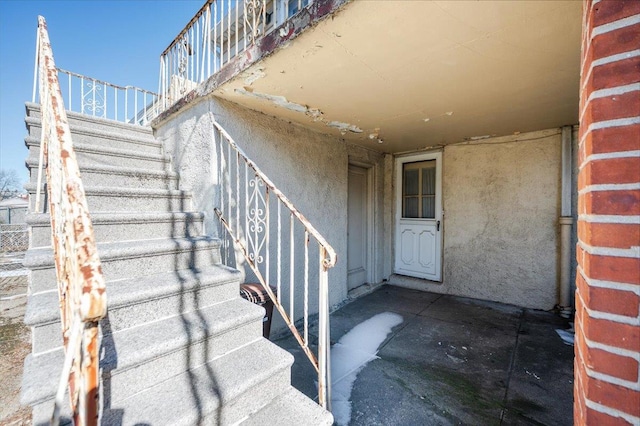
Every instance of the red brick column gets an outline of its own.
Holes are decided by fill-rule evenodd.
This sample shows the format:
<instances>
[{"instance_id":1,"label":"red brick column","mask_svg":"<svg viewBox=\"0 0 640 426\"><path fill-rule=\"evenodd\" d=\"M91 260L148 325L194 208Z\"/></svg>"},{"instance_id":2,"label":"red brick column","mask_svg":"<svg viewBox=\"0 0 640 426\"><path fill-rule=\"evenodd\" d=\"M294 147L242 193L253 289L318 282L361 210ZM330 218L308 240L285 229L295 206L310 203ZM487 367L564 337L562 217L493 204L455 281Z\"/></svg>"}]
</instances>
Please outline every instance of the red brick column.
<instances>
[{"instance_id":1,"label":"red brick column","mask_svg":"<svg viewBox=\"0 0 640 426\"><path fill-rule=\"evenodd\" d=\"M576 296L576 324L574 410L575 425L640 425L640 119L640 0L584 0L580 99L579 190Z\"/></svg>"}]
</instances>

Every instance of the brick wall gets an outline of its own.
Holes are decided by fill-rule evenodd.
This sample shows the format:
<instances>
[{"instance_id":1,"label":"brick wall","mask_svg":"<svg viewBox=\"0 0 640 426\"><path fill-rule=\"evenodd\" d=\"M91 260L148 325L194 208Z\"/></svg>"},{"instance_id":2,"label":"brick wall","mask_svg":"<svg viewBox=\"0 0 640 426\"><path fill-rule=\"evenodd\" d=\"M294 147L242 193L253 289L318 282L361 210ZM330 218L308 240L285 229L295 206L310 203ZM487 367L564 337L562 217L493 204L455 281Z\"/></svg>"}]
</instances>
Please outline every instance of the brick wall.
<instances>
[{"instance_id":1,"label":"brick wall","mask_svg":"<svg viewBox=\"0 0 640 426\"><path fill-rule=\"evenodd\" d=\"M582 62L580 94L580 127L578 197L578 228L576 294L576 326L574 408L574 424L605 425L640 425L640 157L640 0L585 0L583 15Z\"/></svg>"}]
</instances>

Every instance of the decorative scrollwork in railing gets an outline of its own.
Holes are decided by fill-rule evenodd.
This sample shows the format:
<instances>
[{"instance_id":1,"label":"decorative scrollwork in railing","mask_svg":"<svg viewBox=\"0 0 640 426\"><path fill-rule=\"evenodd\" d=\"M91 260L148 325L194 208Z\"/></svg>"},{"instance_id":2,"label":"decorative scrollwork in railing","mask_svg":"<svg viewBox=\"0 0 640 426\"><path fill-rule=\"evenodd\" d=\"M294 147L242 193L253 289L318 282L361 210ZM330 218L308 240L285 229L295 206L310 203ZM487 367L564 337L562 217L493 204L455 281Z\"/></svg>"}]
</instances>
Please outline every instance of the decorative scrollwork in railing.
<instances>
[{"instance_id":1,"label":"decorative scrollwork in railing","mask_svg":"<svg viewBox=\"0 0 640 426\"><path fill-rule=\"evenodd\" d=\"M246 43L251 44L264 33L266 22L266 2L262 0L245 0L244 5L245 9L244 14L244 20L245 24L248 29L247 34L248 39Z\"/></svg>"},{"instance_id":2,"label":"decorative scrollwork in railing","mask_svg":"<svg viewBox=\"0 0 640 426\"><path fill-rule=\"evenodd\" d=\"M138 125L145 125L159 114L160 107L158 95L156 93L133 86L120 86L63 69L57 68L59 88L64 95L65 107L70 111L86 115ZM34 80L34 86L32 102L36 102L36 85Z\"/></svg>"},{"instance_id":3,"label":"decorative scrollwork in railing","mask_svg":"<svg viewBox=\"0 0 640 426\"><path fill-rule=\"evenodd\" d=\"M95 80L86 80L82 88L82 100L81 113L94 116L104 117L106 113L105 104L105 98L106 86Z\"/></svg>"},{"instance_id":4,"label":"decorative scrollwork in railing","mask_svg":"<svg viewBox=\"0 0 640 426\"><path fill-rule=\"evenodd\" d=\"M248 226L248 230L247 237L249 258L258 265L264 262L264 257L260 254L265 245L267 236L266 233L268 196L268 188L265 188L265 196L260 189L265 187L264 181L257 175L254 178L249 180L248 185L252 189L249 196L248 204L249 208L247 216Z\"/></svg>"},{"instance_id":5,"label":"decorative scrollwork in railing","mask_svg":"<svg viewBox=\"0 0 640 426\"><path fill-rule=\"evenodd\" d=\"M256 278L267 293L318 374L318 403L328 409L330 397L328 271L336 264L336 253L324 238L260 169L250 160L221 126L215 120L213 137L219 157L220 187L218 206L214 210L220 221ZM318 331L318 342L317 353L312 350L309 339L309 317L315 300L311 299L317 295ZM310 282L317 278L317 287L310 289ZM297 326L297 319L302 320L302 324Z\"/></svg>"}]
</instances>

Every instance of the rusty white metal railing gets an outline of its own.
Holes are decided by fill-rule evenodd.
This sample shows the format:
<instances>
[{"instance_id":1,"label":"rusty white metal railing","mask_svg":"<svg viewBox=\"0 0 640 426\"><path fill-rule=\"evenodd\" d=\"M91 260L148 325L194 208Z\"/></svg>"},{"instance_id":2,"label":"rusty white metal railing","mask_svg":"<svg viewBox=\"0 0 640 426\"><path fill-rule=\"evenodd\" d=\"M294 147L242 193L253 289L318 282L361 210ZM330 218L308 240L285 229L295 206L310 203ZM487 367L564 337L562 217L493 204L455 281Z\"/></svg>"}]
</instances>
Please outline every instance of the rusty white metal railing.
<instances>
[{"instance_id":1,"label":"rusty white metal railing","mask_svg":"<svg viewBox=\"0 0 640 426\"><path fill-rule=\"evenodd\" d=\"M62 69L57 68L59 85L64 96L67 110L90 116L118 121L132 124L145 125L158 115L160 106L157 94L153 92L133 86L120 86L97 79ZM35 102L37 85L34 76L34 85L32 101Z\"/></svg>"},{"instance_id":2,"label":"rusty white metal railing","mask_svg":"<svg viewBox=\"0 0 640 426\"><path fill-rule=\"evenodd\" d=\"M64 364L56 397L51 423L57 426L65 391L68 386L74 425L97 425L99 420L99 320L105 316L107 311L105 284L97 251L85 195L75 155L54 59L44 17L38 16L35 78L39 83L42 127L41 146L41 162L46 168L47 186L53 245L65 356Z\"/></svg>"},{"instance_id":3,"label":"rusty white metal railing","mask_svg":"<svg viewBox=\"0 0 640 426\"><path fill-rule=\"evenodd\" d=\"M208 0L160 56L159 92L161 96L161 109L165 110L191 90L217 72L234 58L243 52L257 40L283 23L291 16L310 4L313 0Z\"/></svg>"},{"instance_id":4,"label":"rusty white metal railing","mask_svg":"<svg viewBox=\"0 0 640 426\"><path fill-rule=\"evenodd\" d=\"M336 263L336 253L326 240L273 183L244 153L225 130L214 120L213 138L218 152L219 207L215 208L215 212L244 260L267 293L282 317L318 373L318 401L321 406L330 410L330 356L328 272ZM314 354L309 317L316 312L318 313L317 350Z\"/></svg>"}]
</instances>

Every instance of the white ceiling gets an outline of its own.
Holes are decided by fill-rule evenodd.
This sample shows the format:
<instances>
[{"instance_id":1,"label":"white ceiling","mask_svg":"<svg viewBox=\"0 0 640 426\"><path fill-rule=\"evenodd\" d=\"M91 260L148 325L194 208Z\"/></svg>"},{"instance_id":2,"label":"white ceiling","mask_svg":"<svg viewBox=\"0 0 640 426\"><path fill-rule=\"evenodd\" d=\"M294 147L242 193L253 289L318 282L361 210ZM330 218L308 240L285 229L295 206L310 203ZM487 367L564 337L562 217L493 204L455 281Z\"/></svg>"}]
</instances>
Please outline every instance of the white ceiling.
<instances>
[{"instance_id":1,"label":"white ceiling","mask_svg":"<svg viewBox=\"0 0 640 426\"><path fill-rule=\"evenodd\" d=\"M329 18L322 21L217 90L216 95L259 111L345 138L351 142L386 152L401 152L491 135L505 135L577 123L580 49L581 1L353 1Z\"/></svg>"}]
</instances>

